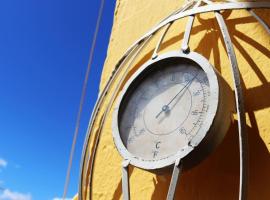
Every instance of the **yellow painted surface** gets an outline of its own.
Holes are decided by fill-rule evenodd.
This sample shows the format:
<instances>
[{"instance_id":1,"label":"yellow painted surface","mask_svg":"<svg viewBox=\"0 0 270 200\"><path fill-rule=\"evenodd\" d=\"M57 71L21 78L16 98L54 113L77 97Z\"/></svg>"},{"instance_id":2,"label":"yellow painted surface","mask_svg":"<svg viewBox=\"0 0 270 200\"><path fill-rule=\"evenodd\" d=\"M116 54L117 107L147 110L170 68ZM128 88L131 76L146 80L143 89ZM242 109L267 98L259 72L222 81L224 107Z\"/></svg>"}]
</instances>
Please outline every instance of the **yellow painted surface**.
<instances>
[{"instance_id":1,"label":"yellow painted surface","mask_svg":"<svg viewBox=\"0 0 270 200\"><path fill-rule=\"evenodd\" d=\"M244 91L248 131L249 136L250 162L249 200L270 200L270 194L270 65L270 37L258 22L246 11L227 11L223 13L234 43L237 58L244 85ZM222 199L226 200L237 199L238 193L239 167L237 120L231 126L223 142L210 156L199 165L183 174L176 193L176 199L192 200L196 199L211 200ZM106 82L110 76L115 65L130 45L143 35L162 19L181 6L181 0L117 0L113 27L106 61L103 70L100 86L101 91L104 87ZM121 164L122 160L113 143L111 126L112 110L105 122L105 126L102 131L96 157L92 186L93 200L122 199L121 181ZM190 42L191 50L206 56L232 87L232 81L229 63L220 32L213 13L197 15ZM165 199L170 181L170 174L160 176L135 168L130 168L131 200ZM181 19L172 25L166 37L160 53L179 49L187 19ZM146 61L153 51L154 45L161 31L145 48L136 61L135 69ZM270 25L270 13L266 10L260 10L256 12ZM109 102L113 91L110 91L105 103L100 112L104 111ZM97 131L101 116L98 115L95 125ZM114 87L118 84L116 80Z\"/></svg>"}]
</instances>

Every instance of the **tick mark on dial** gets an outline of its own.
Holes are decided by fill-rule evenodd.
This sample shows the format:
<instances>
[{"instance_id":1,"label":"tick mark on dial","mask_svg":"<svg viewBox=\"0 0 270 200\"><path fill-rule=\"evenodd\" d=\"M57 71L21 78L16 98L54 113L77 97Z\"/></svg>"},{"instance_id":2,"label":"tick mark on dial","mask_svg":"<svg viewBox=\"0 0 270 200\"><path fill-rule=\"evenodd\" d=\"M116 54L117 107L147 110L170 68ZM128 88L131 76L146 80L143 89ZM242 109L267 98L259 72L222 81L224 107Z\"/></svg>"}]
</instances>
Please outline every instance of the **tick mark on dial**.
<instances>
[{"instance_id":1,"label":"tick mark on dial","mask_svg":"<svg viewBox=\"0 0 270 200\"><path fill-rule=\"evenodd\" d=\"M186 129L182 127L181 129L180 127L180 134L182 134L187 135L186 130Z\"/></svg>"},{"instance_id":2,"label":"tick mark on dial","mask_svg":"<svg viewBox=\"0 0 270 200\"><path fill-rule=\"evenodd\" d=\"M203 82L208 83L208 79L209 78L205 77L203 78Z\"/></svg>"},{"instance_id":3,"label":"tick mark on dial","mask_svg":"<svg viewBox=\"0 0 270 200\"><path fill-rule=\"evenodd\" d=\"M194 96L198 96L200 94L200 90L198 90L194 92L193 93Z\"/></svg>"},{"instance_id":4,"label":"tick mark on dial","mask_svg":"<svg viewBox=\"0 0 270 200\"><path fill-rule=\"evenodd\" d=\"M204 113L197 110L194 110L190 113L193 115L196 115Z\"/></svg>"}]
</instances>

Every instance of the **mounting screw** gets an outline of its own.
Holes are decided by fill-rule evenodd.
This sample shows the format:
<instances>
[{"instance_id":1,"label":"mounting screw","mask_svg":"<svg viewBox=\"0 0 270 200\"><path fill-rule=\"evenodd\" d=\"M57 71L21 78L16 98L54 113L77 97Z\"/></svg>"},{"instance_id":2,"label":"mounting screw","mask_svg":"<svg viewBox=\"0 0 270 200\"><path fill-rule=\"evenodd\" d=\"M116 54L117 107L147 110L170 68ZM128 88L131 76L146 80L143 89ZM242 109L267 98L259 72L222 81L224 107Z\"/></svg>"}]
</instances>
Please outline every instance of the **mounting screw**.
<instances>
[{"instance_id":1,"label":"mounting screw","mask_svg":"<svg viewBox=\"0 0 270 200\"><path fill-rule=\"evenodd\" d=\"M190 50L189 46L185 45L181 47L182 52L186 54L187 54L191 51Z\"/></svg>"}]
</instances>

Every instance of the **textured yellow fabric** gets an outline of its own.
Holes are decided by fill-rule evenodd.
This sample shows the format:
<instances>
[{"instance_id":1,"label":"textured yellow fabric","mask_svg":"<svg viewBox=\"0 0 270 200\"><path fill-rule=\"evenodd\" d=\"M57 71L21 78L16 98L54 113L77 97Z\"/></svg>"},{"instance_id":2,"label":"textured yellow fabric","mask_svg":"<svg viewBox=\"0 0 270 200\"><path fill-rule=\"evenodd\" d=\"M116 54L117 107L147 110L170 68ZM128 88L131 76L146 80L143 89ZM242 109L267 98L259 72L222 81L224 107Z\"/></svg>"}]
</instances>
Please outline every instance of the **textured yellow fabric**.
<instances>
[{"instance_id":1,"label":"textured yellow fabric","mask_svg":"<svg viewBox=\"0 0 270 200\"><path fill-rule=\"evenodd\" d=\"M263 28L245 9L241 11L225 11L223 14L234 44L243 83L249 139L250 161L249 200L266 200L270 199L270 107L270 37ZM237 199L238 195L239 173L239 160L237 120L231 126L223 142L210 156L199 165L183 174L176 192L176 199L195 200ZM178 0L117 0L115 11L114 22L106 61L104 66L99 90L103 89L117 62L128 48L132 44L162 19L181 6L184 1ZM113 143L111 128L112 110L105 122L105 126L102 132L96 157L92 187L94 200L122 199L121 178L121 164L122 160ZM232 87L232 82L230 66L219 29L213 13L209 13L196 16L190 43L191 50L206 56ZM130 190L132 200L139 200L150 199L154 200L165 199L170 181L170 174L157 176L149 172L131 167ZM174 23L166 36L160 53L180 49L181 42L187 20L186 18ZM146 47L138 59L136 67L147 60L153 51L154 45L158 38L158 35ZM257 14L270 24L270 17L269 10L258 10ZM95 126L96 130L101 116L98 115ZM109 93L105 101L109 102L111 93ZM105 109L105 105L101 110Z\"/></svg>"}]
</instances>

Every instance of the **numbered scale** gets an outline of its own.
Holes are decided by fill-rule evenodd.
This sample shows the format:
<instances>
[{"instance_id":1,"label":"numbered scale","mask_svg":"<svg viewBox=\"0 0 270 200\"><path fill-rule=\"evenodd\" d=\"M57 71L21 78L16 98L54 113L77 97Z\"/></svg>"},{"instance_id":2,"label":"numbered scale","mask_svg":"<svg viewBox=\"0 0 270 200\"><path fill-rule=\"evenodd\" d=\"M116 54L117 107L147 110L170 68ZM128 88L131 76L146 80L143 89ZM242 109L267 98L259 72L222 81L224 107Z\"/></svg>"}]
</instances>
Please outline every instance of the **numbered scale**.
<instances>
[{"instance_id":1,"label":"numbered scale","mask_svg":"<svg viewBox=\"0 0 270 200\"><path fill-rule=\"evenodd\" d=\"M174 52L169 52L152 59L147 62L134 73L123 88L119 96L115 109L113 119L113 136L116 147L124 160L123 165L123 191L125 199L129 199L128 165L130 164L140 168L154 172L166 171L174 165L173 175L167 198L168 199L173 199L174 193L183 162L184 169L188 169L197 164L207 156L219 143L223 138L229 127L232 118L231 116L234 109L234 100L233 95L229 87L219 74L214 69L206 58L195 52L186 53Z\"/></svg>"}]
</instances>

